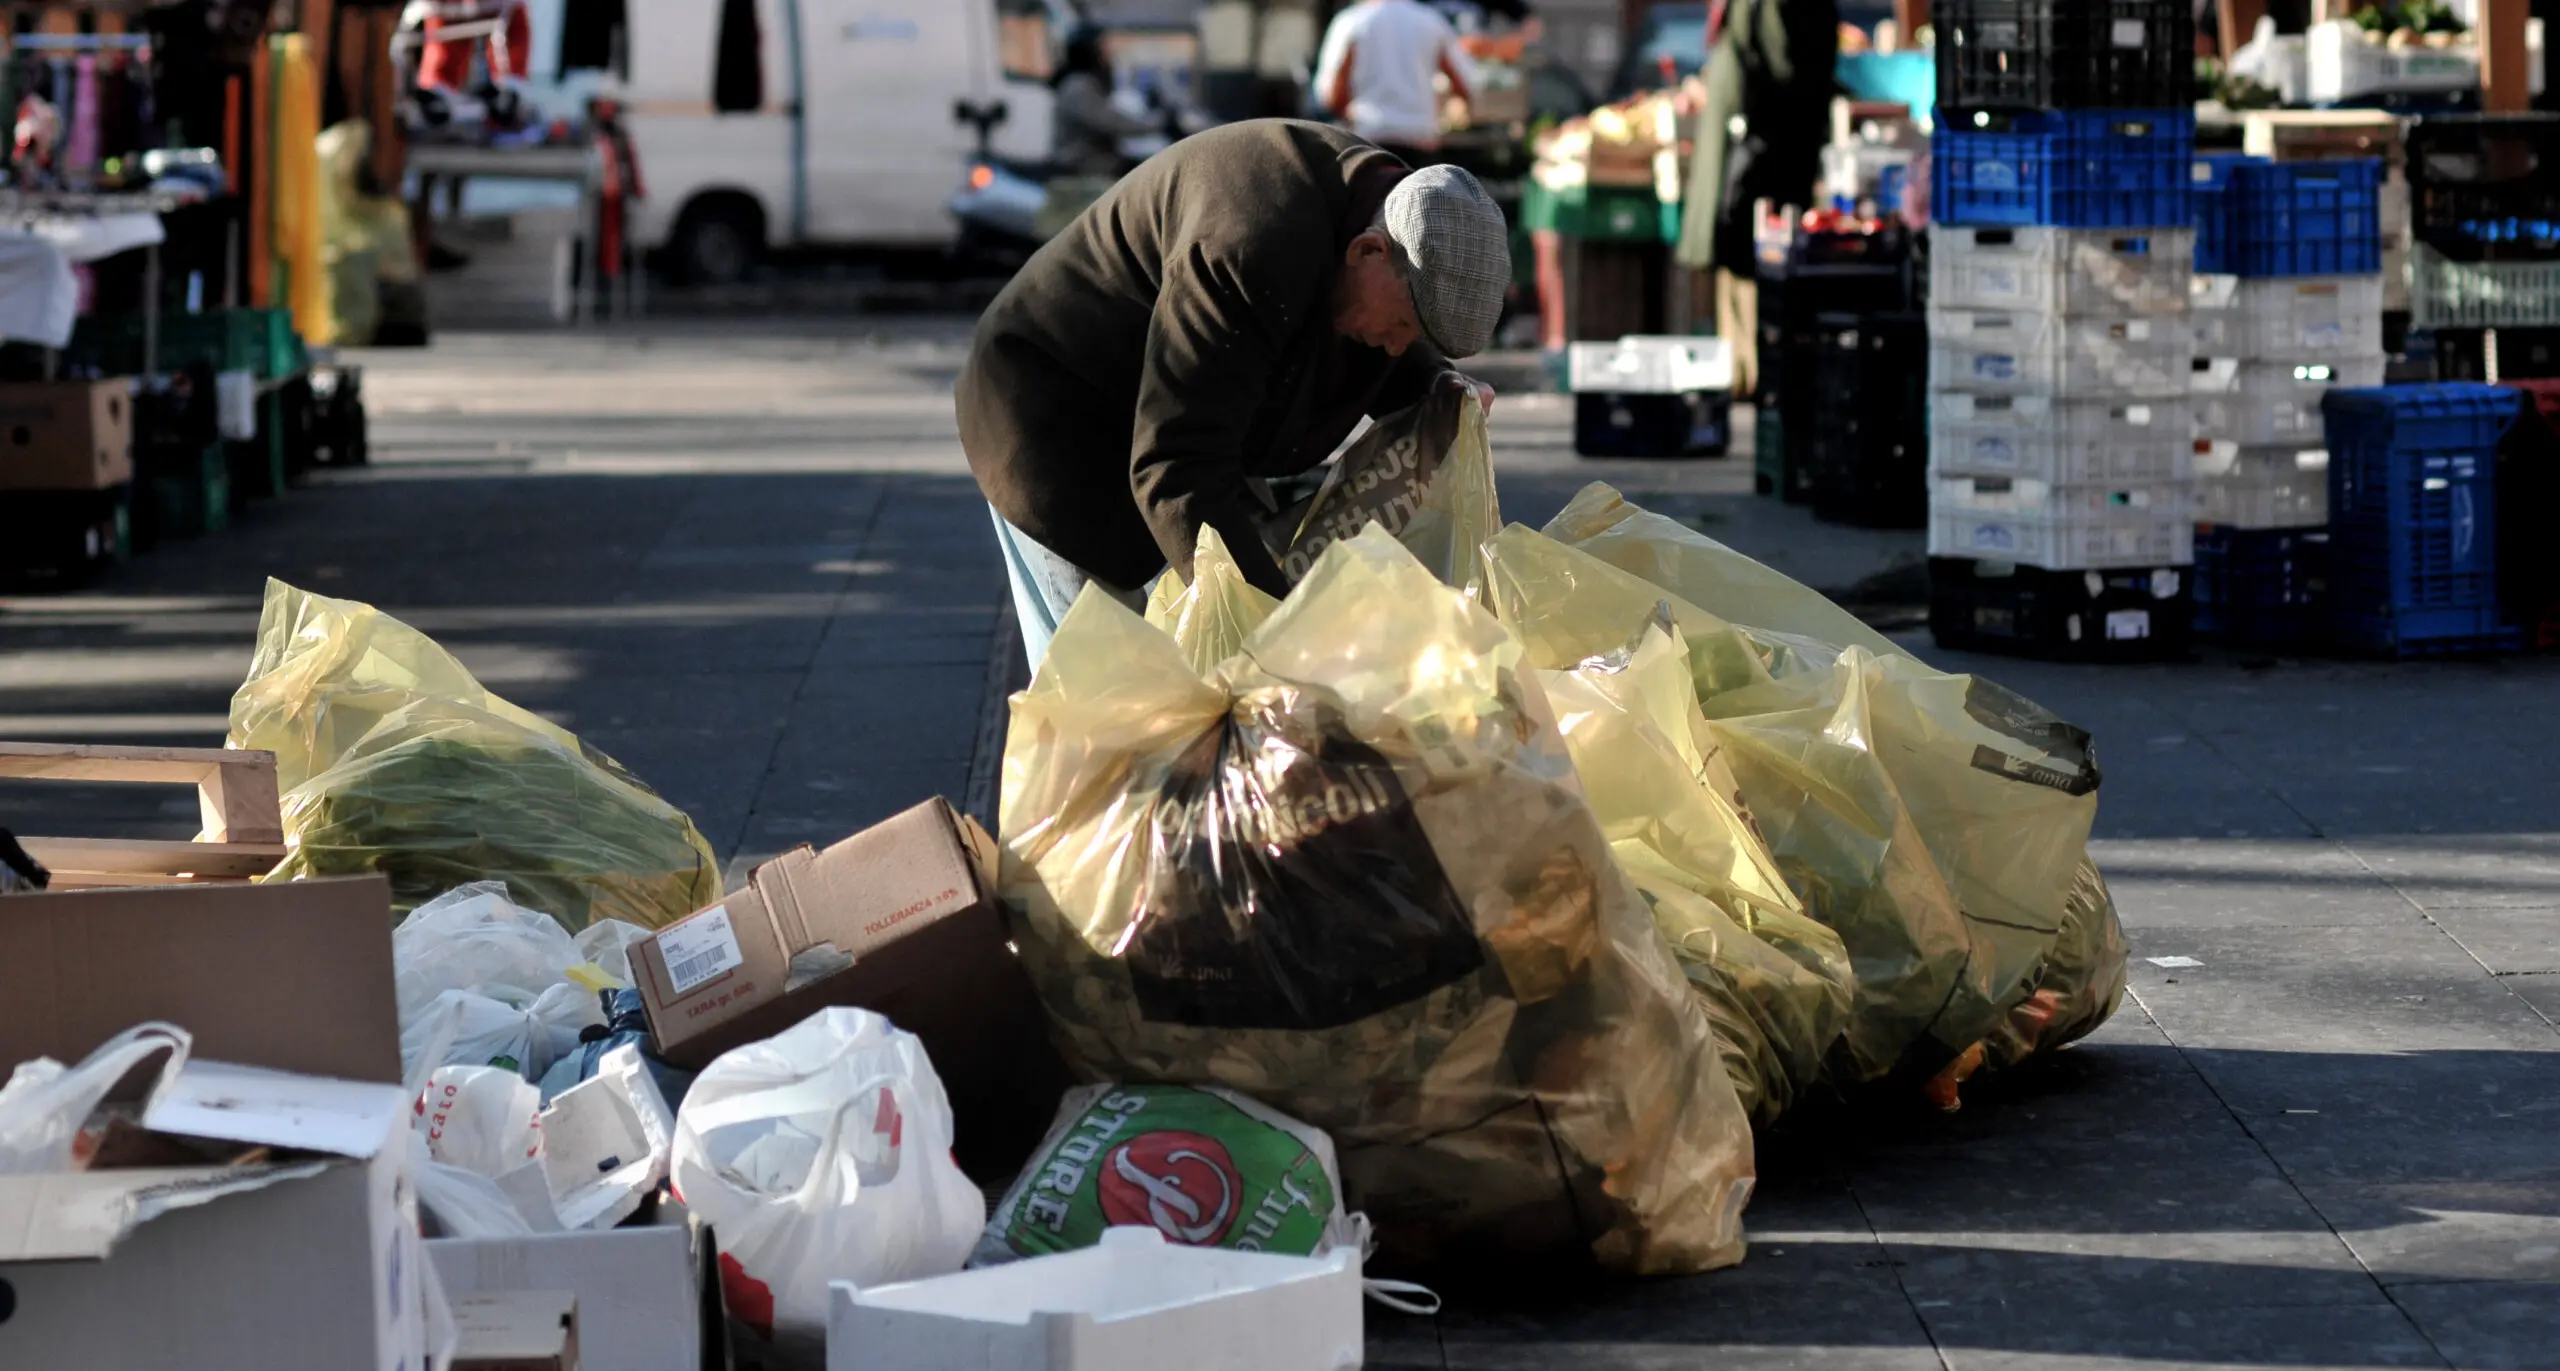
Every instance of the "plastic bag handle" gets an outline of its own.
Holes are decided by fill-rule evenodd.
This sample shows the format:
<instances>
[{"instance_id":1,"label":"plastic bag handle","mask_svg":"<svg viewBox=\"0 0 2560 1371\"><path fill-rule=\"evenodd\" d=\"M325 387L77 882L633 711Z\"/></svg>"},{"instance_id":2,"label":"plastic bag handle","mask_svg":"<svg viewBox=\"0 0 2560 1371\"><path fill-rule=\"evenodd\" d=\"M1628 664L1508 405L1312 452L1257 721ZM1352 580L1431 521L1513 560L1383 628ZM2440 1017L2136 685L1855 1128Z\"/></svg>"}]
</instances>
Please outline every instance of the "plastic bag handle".
<instances>
[{"instance_id":1,"label":"plastic bag handle","mask_svg":"<svg viewBox=\"0 0 2560 1371\"><path fill-rule=\"evenodd\" d=\"M821 1162L832 1161L842 1146L845 1121L876 1089L887 1092L902 1124L909 1112L905 1108L911 1087L904 1076L883 1073L860 1082L833 1114L818 1151ZM856 1200L867 1190L885 1190L911 1179L903 1141L893 1145L897 1153L897 1168L889 1181L877 1187L864 1186L857 1171L854 1182ZM813 1165L793 1198L805 1200L825 1175L823 1165Z\"/></svg>"}]
</instances>

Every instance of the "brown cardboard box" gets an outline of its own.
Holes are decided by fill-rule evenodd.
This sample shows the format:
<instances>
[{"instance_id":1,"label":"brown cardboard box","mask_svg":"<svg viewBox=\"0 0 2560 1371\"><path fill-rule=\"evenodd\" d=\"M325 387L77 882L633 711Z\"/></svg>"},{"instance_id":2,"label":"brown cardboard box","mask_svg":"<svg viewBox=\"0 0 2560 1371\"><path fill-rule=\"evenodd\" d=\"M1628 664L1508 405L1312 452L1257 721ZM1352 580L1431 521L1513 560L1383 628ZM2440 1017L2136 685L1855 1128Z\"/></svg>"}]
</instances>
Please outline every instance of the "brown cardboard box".
<instances>
[{"instance_id":1,"label":"brown cardboard box","mask_svg":"<svg viewBox=\"0 0 2560 1371\"><path fill-rule=\"evenodd\" d=\"M579 1366L577 1300L573 1291L513 1291L462 1296L452 1300L452 1310L459 1339L449 1371L576 1371Z\"/></svg>"},{"instance_id":2,"label":"brown cardboard box","mask_svg":"<svg viewBox=\"0 0 2560 1371\"><path fill-rule=\"evenodd\" d=\"M130 482L133 476L130 379L116 378L97 381L62 381L0 385L0 490L92 490Z\"/></svg>"},{"instance_id":3,"label":"brown cardboard box","mask_svg":"<svg viewBox=\"0 0 2560 1371\"><path fill-rule=\"evenodd\" d=\"M387 882L374 877L278 885L128 888L0 898L0 959L11 993L0 997L0 1071L39 1054L72 1063L133 1024L160 1019L191 1030L193 1055L141 1120L152 1131L274 1146L269 1163L0 1176L0 1288L11 1296L0 1324L0 1367L256 1366L261 1371L385 1371L420 1365L427 1343L425 1260L408 1166L412 1098L401 1083Z\"/></svg>"},{"instance_id":4,"label":"brown cardboard box","mask_svg":"<svg viewBox=\"0 0 2560 1371\"><path fill-rule=\"evenodd\" d=\"M953 1104L960 1165L978 1180L1003 1179L1036 1146L1069 1079L1048 1040L1037 1000L1013 952L993 886L994 845L983 830L937 798L819 852L802 846L750 872L746 888L632 946L631 960L658 1053L676 1064L699 1068L729 1049L775 1035L828 1006L872 1009L921 1039ZM799 954L830 945L852 962L789 989L791 962Z\"/></svg>"}]
</instances>

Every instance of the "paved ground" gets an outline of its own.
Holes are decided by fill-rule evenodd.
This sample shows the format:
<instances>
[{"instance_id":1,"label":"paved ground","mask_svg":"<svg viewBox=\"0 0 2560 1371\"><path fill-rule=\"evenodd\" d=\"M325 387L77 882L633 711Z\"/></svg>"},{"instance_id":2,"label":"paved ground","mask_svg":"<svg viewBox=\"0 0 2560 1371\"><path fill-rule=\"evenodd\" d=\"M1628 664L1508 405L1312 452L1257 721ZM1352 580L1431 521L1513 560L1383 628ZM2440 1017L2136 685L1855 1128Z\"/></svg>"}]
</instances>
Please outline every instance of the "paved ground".
<instances>
[{"instance_id":1,"label":"paved ground","mask_svg":"<svg viewBox=\"0 0 2560 1371\"><path fill-rule=\"evenodd\" d=\"M2098 851L2136 945L2134 995L2098 1038L1946 1117L1826 1112L1764 1139L1749 1262L1697 1280L1610 1283L1525 1271L1517 1288L1462 1290L1440 1320L1374 1319L1373 1365L1471 1367L2560 1366L2560 677L2560 661L2411 665L2214 661L2098 670L1934 654L1942 664L1989 673L2097 732L2105 771ZM964 324L906 319L876 334L812 325L794 335L699 329L597 338L469 338L371 363L379 465L256 509L230 536L160 552L83 595L0 600L0 736L210 742L246 661L262 579L271 574L394 609L451 645L498 690L564 720L685 805L732 863L844 833L937 791L965 799L993 752L985 721L1007 678L1000 574L951 434L947 386ZM1917 558L1917 536L1842 533L1748 495L1747 462L1582 465L1564 451L1558 402L1514 396L1496 414L1506 510L1534 523L1597 475L1823 587L1847 587ZM48 831L187 833L193 808L140 791L81 790L44 817ZM0 825L28 826L44 790L0 788Z\"/></svg>"}]
</instances>

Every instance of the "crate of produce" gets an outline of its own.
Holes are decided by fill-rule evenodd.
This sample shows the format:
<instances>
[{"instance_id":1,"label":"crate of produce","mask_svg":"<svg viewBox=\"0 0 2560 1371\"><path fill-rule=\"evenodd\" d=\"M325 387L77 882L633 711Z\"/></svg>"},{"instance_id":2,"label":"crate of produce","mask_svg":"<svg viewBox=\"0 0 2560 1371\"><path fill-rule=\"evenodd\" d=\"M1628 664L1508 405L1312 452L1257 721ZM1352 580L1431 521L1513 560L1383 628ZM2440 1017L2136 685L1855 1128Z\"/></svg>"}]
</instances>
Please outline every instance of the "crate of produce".
<instances>
[{"instance_id":1,"label":"crate of produce","mask_svg":"<svg viewBox=\"0 0 2560 1371\"><path fill-rule=\"evenodd\" d=\"M2034 312L1949 310L1932 307L1929 313L1931 382L1937 388L1979 394L2070 394L2101 398L2174 398L2190 389L2193 343L2184 319L2079 319Z\"/></svg>"},{"instance_id":2,"label":"crate of produce","mask_svg":"<svg viewBox=\"0 0 2560 1371\"><path fill-rule=\"evenodd\" d=\"M2245 276L2354 275L2380 271L2380 210L2381 162L2372 159L2279 163L2251 160L2232 168L2227 196L2234 208L2238 274Z\"/></svg>"},{"instance_id":3,"label":"crate of produce","mask_svg":"<svg viewBox=\"0 0 2560 1371\"><path fill-rule=\"evenodd\" d=\"M132 553L129 484L86 490L12 490L0 494L0 584L37 588L83 584Z\"/></svg>"},{"instance_id":4,"label":"crate of produce","mask_svg":"<svg viewBox=\"0 0 2560 1371\"><path fill-rule=\"evenodd\" d=\"M1821 519L1872 527L1924 527L1927 514L1928 393L1926 383L1926 318L1920 313L1865 316L1823 316L1823 344L1816 356L1816 433L1811 453L1813 508Z\"/></svg>"},{"instance_id":5,"label":"crate of produce","mask_svg":"<svg viewBox=\"0 0 2560 1371\"><path fill-rule=\"evenodd\" d=\"M2183 564L2101 570L2051 571L2004 561L1933 557L1930 563L1930 620L1933 639L1940 648L2095 662L2133 662L2182 659L2191 653L2193 612L2189 569Z\"/></svg>"},{"instance_id":6,"label":"crate of produce","mask_svg":"<svg viewBox=\"0 0 2560 1371\"><path fill-rule=\"evenodd\" d=\"M2560 378L2560 326L2542 328L2461 328L2439 329L2413 335L2410 356L2424 356L2432 362L2435 380L2499 382Z\"/></svg>"},{"instance_id":7,"label":"crate of produce","mask_svg":"<svg viewBox=\"0 0 2560 1371\"><path fill-rule=\"evenodd\" d=\"M2194 457L2195 517L2201 522L2251 529L2295 528L2325 525L2328 521L2328 455L2325 449L2296 444L2249 448L2229 442L2201 443Z\"/></svg>"},{"instance_id":8,"label":"crate of produce","mask_svg":"<svg viewBox=\"0 0 2560 1371\"><path fill-rule=\"evenodd\" d=\"M2246 278L2231 276L2198 276L2191 297L2191 323L2199 355L2241 358L2301 358L2380 355L2384 352L2381 278L2372 274L2355 276Z\"/></svg>"},{"instance_id":9,"label":"crate of produce","mask_svg":"<svg viewBox=\"0 0 2560 1371\"><path fill-rule=\"evenodd\" d=\"M2470 327L2560 327L2560 258L2546 261L2464 261L2449 257L2423 241L2411 247L2411 325L2419 330Z\"/></svg>"},{"instance_id":10,"label":"crate of produce","mask_svg":"<svg viewBox=\"0 0 2560 1371\"><path fill-rule=\"evenodd\" d=\"M2455 260L2497 260L2560 257L2560 114L2432 115L2411 125L2406 135L2406 165L2410 194L2410 229L2416 240Z\"/></svg>"},{"instance_id":11,"label":"crate of produce","mask_svg":"<svg viewBox=\"0 0 2560 1371\"><path fill-rule=\"evenodd\" d=\"M1931 471L1944 475L2009 476L2069 485L2104 484L2157 485L2182 481L2189 476L2193 421L2187 400L2129 401L2088 400L2037 395L1991 396L1945 393L1931 399Z\"/></svg>"},{"instance_id":12,"label":"crate of produce","mask_svg":"<svg viewBox=\"0 0 2560 1371\"><path fill-rule=\"evenodd\" d=\"M1942 120L1934 138L1932 162L1932 213L1937 222L1978 225L2049 225L2069 227L2175 227L2190 224L2189 181L2193 157L2194 117L2188 109L2052 111L2021 114L1978 112Z\"/></svg>"},{"instance_id":13,"label":"crate of produce","mask_svg":"<svg viewBox=\"0 0 2560 1371\"><path fill-rule=\"evenodd\" d=\"M2197 635L2244 647L2295 649L2317 645L2324 637L2330 538L2325 530L2308 528L2245 528L2209 524L2198 528L2195 540L2193 627Z\"/></svg>"},{"instance_id":14,"label":"crate of produce","mask_svg":"<svg viewBox=\"0 0 2560 1371\"><path fill-rule=\"evenodd\" d=\"M2077 108L2178 108L2195 102L2193 9L2182 0L1944 0L1932 13L1938 39L1936 70L1938 104L1947 110Z\"/></svg>"},{"instance_id":15,"label":"crate of produce","mask_svg":"<svg viewBox=\"0 0 2560 1371\"><path fill-rule=\"evenodd\" d=\"M1930 299L1938 307L2090 315L2157 317L2178 315L2187 311L2195 243L2193 229L2070 229L2046 227L1976 227L1948 225L1937 228L1931 237Z\"/></svg>"},{"instance_id":16,"label":"crate of produce","mask_svg":"<svg viewBox=\"0 0 2560 1371\"><path fill-rule=\"evenodd\" d=\"M2191 399L2196 438L2252 446L2292 443L2318 444L2325 429L2320 406L2323 397L2333 388L2381 385L2389 362L2380 355L2295 361L2197 359L2192 375Z\"/></svg>"},{"instance_id":17,"label":"crate of produce","mask_svg":"<svg viewBox=\"0 0 2560 1371\"><path fill-rule=\"evenodd\" d=\"M2468 383L2439 384L2338 390L2325 397L2333 558L2331 624L2342 645L2396 654L2496 647L2501 634L2496 593L2495 462L2499 443L2519 412L2515 390Z\"/></svg>"},{"instance_id":18,"label":"crate of produce","mask_svg":"<svg viewBox=\"0 0 2560 1371\"><path fill-rule=\"evenodd\" d=\"M2125 488L2118 486L2058 487L2007 478L1942 476L1932 480L1929 552L1933 556L2002 560L2059 571L2182 564L2190 559L2193 524L2188 492L2180 485Z\"/></svg>"},{"instance_id":19,"label":"crate of produce","mask_svg":"<svg viewBox=\"0 0 2560 1371\"><path fill-rule=\"evenodd\" d=\"M2211 153L2195 155L2188 166L2190 221L2196 233L2194 269L2198 274L2236 274L2239 269L2236 199L2231 188L2235 169L2256 159L2243 154Z\"/></svg>"}]
</instances>

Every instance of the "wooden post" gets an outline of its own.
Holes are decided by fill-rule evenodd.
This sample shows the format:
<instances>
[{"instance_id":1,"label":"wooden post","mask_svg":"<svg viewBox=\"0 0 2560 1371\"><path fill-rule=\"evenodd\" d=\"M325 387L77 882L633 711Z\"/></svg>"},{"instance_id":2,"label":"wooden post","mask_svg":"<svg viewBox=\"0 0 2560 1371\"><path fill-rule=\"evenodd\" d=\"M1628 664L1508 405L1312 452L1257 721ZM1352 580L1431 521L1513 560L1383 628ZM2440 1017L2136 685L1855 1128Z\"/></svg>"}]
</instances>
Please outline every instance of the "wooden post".
<instances>
[{"instance_id":1,"label":"wooden post","mask_svg":"<svg viewBox=\"0 0 2560 1371\"><path fill-rule=\"evenodd\" d=\"M1918 30L1931 22L1931 0L1894 0L1894 14L1899 40L1906 50L1913 48Z\"/></svg>"},{"instance_id":2,"label":"wooden post","mask_svg":"<svg viewBox=\"0 0 2560 1371\"><path fill-rule=\"evenodd\" d=\"M2531 100L2526 39L2528 0L2482 0L2482 20L2478 36L2483 56L2482 108L2488 113L2520 113L2529 109Z\"/></svg>"},{"instance_id":3,"label":"wooden post","mask_svg":"<svg viewBox=\"0 0 2560 1371\"><path fill-rule=\"evenodd\" d=\"M2219 45L2221 56L2227 61L2239 47L2251 40L2259 19L2266 13L2266 0L2220 0L2217 6L2219 17Z\"/></svg>"}]
</instances>

